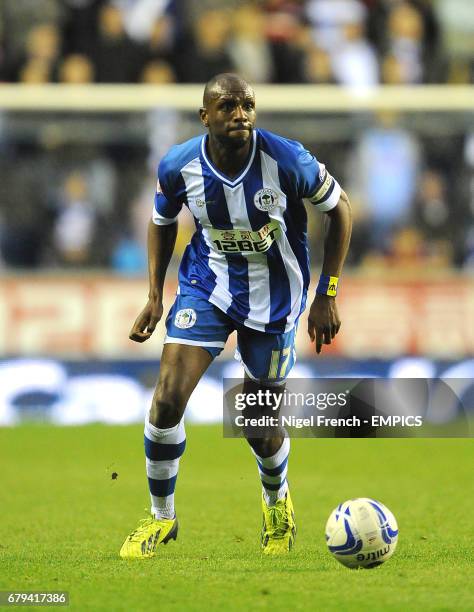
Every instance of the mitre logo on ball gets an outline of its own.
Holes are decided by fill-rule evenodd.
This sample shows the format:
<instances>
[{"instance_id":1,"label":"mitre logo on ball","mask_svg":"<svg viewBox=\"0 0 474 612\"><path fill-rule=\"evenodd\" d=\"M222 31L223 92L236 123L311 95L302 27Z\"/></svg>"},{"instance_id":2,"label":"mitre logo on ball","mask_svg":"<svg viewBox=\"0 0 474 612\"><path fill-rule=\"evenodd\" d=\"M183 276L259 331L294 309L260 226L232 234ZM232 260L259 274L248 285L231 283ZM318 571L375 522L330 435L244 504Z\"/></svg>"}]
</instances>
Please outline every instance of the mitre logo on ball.
<instances>
[{"instance_id":1,"label":"mitre logo on ball","mask_svg":"<svg viewBox=\"0 0 474 612\"><path fill-rule=\"evenodd\" d=\"M278 194L273 190L269 188L265 188L256 192L254 196L254 203L256 207L260 210L267 212L273 210L277 206L278 202Z\"/></svg>"}]
</instances>

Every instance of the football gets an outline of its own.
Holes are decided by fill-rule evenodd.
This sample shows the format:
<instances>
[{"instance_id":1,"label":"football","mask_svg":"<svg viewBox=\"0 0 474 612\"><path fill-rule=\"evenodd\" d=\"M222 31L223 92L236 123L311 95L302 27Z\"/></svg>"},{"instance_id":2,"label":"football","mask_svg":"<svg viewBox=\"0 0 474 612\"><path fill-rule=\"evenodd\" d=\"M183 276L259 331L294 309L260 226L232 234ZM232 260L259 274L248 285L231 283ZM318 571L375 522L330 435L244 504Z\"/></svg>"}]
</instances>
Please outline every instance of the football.
<instances>
[{"instance_id":1,"label":"football","mask_svg":"<svg viewBox=\"0 0 474 612\"><path fill-rule=\"evenodd\" d=\"M396 548L398 539L398 527L396 519L390 510L380 502L369 498L358 498L343 502L337 506L330 515L326 524L325 532L327 545L330 552L340 563L351 569L364 568L373 568L387 561L393 554Z\"/></svg>"}]
</instances>

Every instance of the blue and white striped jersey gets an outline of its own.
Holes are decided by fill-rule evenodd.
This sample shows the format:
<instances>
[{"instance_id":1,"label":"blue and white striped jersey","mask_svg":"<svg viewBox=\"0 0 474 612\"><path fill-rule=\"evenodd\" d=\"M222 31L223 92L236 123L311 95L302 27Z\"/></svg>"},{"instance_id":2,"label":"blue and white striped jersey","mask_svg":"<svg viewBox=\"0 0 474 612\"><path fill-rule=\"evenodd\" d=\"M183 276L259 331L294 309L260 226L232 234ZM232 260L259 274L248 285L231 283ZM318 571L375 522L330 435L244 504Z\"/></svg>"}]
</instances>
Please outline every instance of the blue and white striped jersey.
<instances>
[{"instance_id":1,"label":"blue and white striped jersey","mask_svg":"<svg viewBox=\"0 0 474 612\"><path fill-rule=\"evenodd\" d=\"M195 219L196 231L183 256L179 272L179 293L203 297L226 313L235 321L251 328L268 333L280 333L292 330L305 307L309 276L309 265L307 241L307 218L303 198L308 198L319 211L327 211L337 205L342 189L321 163L299 143L261 129L255 129L248 161L239 176L229 179L214 167L206 152L206 134L171 148L159 165L153 220L158 225L173 224L183 204L189 208Z\"/></svg>"}]
</instances>

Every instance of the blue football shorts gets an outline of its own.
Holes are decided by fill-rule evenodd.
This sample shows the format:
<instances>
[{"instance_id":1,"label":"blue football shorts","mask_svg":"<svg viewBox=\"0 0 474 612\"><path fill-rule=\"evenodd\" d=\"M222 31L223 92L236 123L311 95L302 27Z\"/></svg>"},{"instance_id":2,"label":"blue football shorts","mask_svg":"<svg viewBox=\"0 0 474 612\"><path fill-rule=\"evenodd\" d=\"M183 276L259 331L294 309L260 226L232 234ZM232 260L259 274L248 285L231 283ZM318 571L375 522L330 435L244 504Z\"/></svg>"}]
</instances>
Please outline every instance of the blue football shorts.
<instances>
[{"instance_id":1,"label":"blue football shorts","mask_svg":"<svg viewBox=\"0 0 474 612\"><path fill-rule=\"evenodd\" d=\"M208 351L214 359L223 349L228 337L233 331L237 331L237 346L235 358L240 361L249 377L267 384L283 384L296 360L295 345L296 326L289 332L278 334L269 334L249 328L237 323L218 308L203 298L186 295L178 295L167 316L165 343L175 343L198 346Z\"/></svg>"}]
</instances>

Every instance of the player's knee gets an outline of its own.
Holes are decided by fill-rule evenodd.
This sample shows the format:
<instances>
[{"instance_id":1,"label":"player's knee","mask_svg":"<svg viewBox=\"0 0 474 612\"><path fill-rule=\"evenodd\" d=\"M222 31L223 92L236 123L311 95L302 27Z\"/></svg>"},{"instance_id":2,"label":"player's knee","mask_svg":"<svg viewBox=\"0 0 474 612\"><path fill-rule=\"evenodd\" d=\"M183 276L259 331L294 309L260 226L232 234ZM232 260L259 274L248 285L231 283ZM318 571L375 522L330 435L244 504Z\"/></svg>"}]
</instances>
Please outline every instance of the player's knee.
<instances>
[{"instance_id":1,"label":"player's knee","mask_svg":"<svg viewBox=\"0 0 474 612\"><path fill-rule=\"evenodd\" d=\"M186 400L180 390L166 385L160 384L156 390L153 399L149 417L150 423L160 428L168 428L177 425L182 418L186 404Z\"/></svg>"},{"instance_id":2,"label":"player's knee","mask_svg":"<svg viewBox=\"0 0 474 612\"><path fill-rule=\"evenodd\" d=\"M283 437L275 436L268 436L270 437L254 438L247 438L248 442L252 448L259 457L270 457L274 455L279 449L283 441Z\"/></svg>"}]
</instances>

